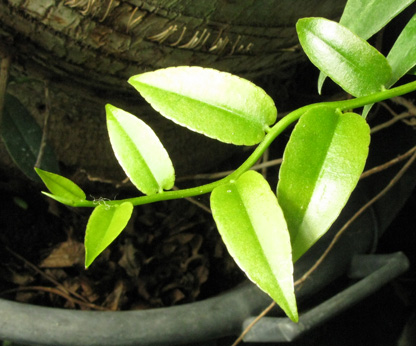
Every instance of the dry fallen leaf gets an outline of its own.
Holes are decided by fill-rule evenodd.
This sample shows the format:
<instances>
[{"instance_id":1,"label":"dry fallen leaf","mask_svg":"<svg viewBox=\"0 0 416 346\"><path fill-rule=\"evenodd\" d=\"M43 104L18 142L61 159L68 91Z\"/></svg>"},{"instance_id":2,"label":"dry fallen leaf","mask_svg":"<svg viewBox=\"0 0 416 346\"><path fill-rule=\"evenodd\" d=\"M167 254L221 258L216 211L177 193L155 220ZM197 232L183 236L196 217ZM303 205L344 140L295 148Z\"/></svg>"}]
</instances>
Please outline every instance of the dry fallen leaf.
<instances>
[{"instance_id":1,"label":"dry fallen leaf","mask_svg":"<svg viewBox=\"0 0 416 346\"><path fill-rule=\"evenodd\" d=\"M40 263L39 267L44 268L58 268L71 267L75 265L80 265L81 267L84 263L85 252L83 244L68 237L68 240L64 242L58 244L52 251L49 256Z\"/></svg>"},{"instance_id":2,"label":"dry fallen leaf","mask_svg":"<svg viewBox=\"0 0 416 346\"><path fill-rule=\"evenodd\" d=\"M120 310L121 301L126 289L124 284L123 281L119 280L115 285L113 292L110 293L106 298L103 304L104 307L108 307L109 309L113 311Z\"/></svg>"},{"instance_id":3,"label":"dry fallen leaf","mask_svg":"<svg viewBox=\"0 0 416 346\"><path fill-rule=\"evenodd\" d=\"M121 267L125 269L126 273L131 277L136 278L139 276L140 270L140 264L137 260L136 262L136 256L137 250L128 238L125 243L126 244L121 247L122 256L118 262L118 263Z\"/></svg>"}]
</instances>

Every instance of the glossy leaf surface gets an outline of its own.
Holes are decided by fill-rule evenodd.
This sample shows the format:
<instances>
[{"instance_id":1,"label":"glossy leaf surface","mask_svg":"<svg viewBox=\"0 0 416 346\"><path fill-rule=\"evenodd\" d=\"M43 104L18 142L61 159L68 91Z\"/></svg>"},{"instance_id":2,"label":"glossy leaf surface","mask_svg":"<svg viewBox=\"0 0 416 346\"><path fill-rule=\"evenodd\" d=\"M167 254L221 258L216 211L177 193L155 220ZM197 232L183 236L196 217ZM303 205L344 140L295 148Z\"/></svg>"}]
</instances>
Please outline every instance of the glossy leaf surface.
<instances>
[{"instance_id":1,"label":"glossy leaf surface","mask_svg":"<svg viewBox=\"0 0 416 346\"><path fill-rule=\"evenodd\" d=\"M390 64L392 68L392 77L387 86L389 87L396 83L399 79L412 69L416 64L416 13L408 23L403 30L394 44L387 57L387 59Z\"/></svg>"},{"instance_id":2,"label":"glossy leaf surface","mask_svg":"<svg viewBox=\"0 0 416 346\"><path fill-rule=\"evenodd\" d=\"M88 268L99 254L101 254L116 238L126 226L131 216L133 209L133 205L129 202L125 202L119 205L113 205L111 206L103 204L98 205L93 211L89 219L87 226L85 238L85 267Z\"/></svg>"},{"instance_id":3,"label":"glossy leaf surface","mask_svg":"<svg viewBox=\"0 0 416 346\"><path fill-rule=\"evenodd\" d=\"M259 143L262 139L268 126L276 122L277 112L273 100L260 88L249 81L230 74L212 69L197 67L172 67L138 75L129 79L129 83L134 86L149 103L159 112L167 118L194 131L226 143L232 143L238 145L253 145Z\"/></svg>"},{"instance_id":4,"label":"glossy leaf surface","mask_svg":"<svg viewBox=\"0 0 416 346\"><path fill-rule=\"evenodd\" d=\"M40 180L34 171L33 168L37 160L42 138L42 130L37 123L29 113L23 104L15 97L6 93L2 119L1 130L1 134L9 154L21 171L32 180ZM59 172L59 168L57 160L52 148L46 143L41 163L41 168L50 171Z\"/></svg>"},{"instance_id":5,"label":"glossy leaf surface","mask_svg":"<svg viewBox=\"0 0 416 346\"><path fill-rule=\"evenodd\" d=\"M236 182L220 186L214 189L211 196L211 205L213 216L223 240L229 252L236 262L252 281L273 298L292 320L296 321L298 319L293 282L293 268L290 239L285 220L276 198L268 184L258 172L248 171L241 176Z\"/></svg>"},{"instance_id":6,"label":"glossy leaf surface","mask_svg":"<svg viewBox=\"0 0 416 346\"><path fill-rule=\"evenodd\" d=\"M399 0L395 1L387 0L373 0L369 1L355 0L348 0L339 23L349 29L364 40L368 40L372 36L379 31L405 8L416 0ZM321 71L318 81L318 92L320 93L326 76Z\"/></svg>"},{"instance_id":7,"label":"glossy leaf surface","mask_svg":"<svg viewBox=\"0 0 416 346\"><path fill-rule=\"evenodd\" d=\"M298 21L296 26L300 42L305 52L313 64L317 66L321 71L332 79L346 91L355 96L362 96L381 91L383 86L387 84L391 77L391 69L385 57L365 41L338 23L322 18L303 18Z\"/></svg>"},{"instance_id":8,"label":"glossy leaf surface","mask_svg":"<svg viewBox=\"0 0 416 346\"><path fill-rule=\"evenodd\" d=\"M339 114L333 108L319 107L306 112L300 119L294 130L286 147L281 167L277 193L278 200L287 221L292 243L293 259L296 260L314 244L329 228L338 216L356 185L363 170L367 158L370 139L370 131L368 125L362 117L354 113Z\"/></svg>"},{"instance_id":9,"label":"glossy leaf surface","mask_svg":"<svg viewBox=\"0 0 416 346\"><path fill-rule=\"evenodd\" d=\"M45 171L39 168L35 168L36 173L37 173L51 193L43 193L48 196L64 204L71 206L76 206L80 202L86 200L86 196L84 192L80 187L70 180L60 175Z\"/></svg>"},{"instance_id":10,"label":"glossy leaf surface","mask_svg":"<svg viewBox=\"0 0 416 346\"><path fill-rule=\"evenodd\" d=\"M159 139L150 127L138 118L131 114L111 105L106 105L107 121L107 126L112 147L119 162L126 174L137 188L145 194L149 195L173 188L175 175L173 166L168 154Z\"/></svg>"},{"instance_id":11,"label":"glossy leaf surface","mask_svg":"<svg viewBox=\"0 0 416 346\"><path fill-rule=\"evenodd\" d=\"M359 0L348 0L339 23L350 29L353 32L365 40L369 39L372 36L379 31L396 16L412 3L416 0L371 0L367 1Z\"/></svg>"}]
</instances>

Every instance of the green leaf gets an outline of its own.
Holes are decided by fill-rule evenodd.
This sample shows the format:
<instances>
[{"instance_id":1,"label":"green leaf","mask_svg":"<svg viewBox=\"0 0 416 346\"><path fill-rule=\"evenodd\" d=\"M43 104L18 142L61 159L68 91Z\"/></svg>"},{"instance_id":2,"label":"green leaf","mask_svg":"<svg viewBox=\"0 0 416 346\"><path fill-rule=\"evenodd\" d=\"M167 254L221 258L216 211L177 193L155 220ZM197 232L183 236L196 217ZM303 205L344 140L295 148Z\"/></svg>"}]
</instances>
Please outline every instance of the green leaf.
<instances>
[{"instance_id":1,"label":"green leaf","mask_svg":"<svg viewBox=\"0 0 416 346\"><path fill-rule=\"evenodd\" d=\"M416 44L415 40L416 36L416 13L408 23L403 30L394 44L387 57L387 59L390 64L392 68L392 77L387 86L389 87L396 83L399 79L412 69L416 64Z\"/></svg>"},{"instance_id":2,"label":"green leaf","mask_svg":"<svg viewBox=\"0 0 416 346\"><path fill-rule=\"evenodd\" d=\"M379 31L405 8L416 0L397 0L393 1L389 0L372 0L368 1L356 0L348 0L339 23L349 29L364 40L368 40L372 36ZM326 77L321 71L318 81L318 92L321 94L322 87Z\"/></svg>"},{"instance_id":3,"label":"green leaf","mask_svg":"<svg viewBox=\"0 0 416 346\"><path fill-rule=\"evenodd\" d=\"M368 104L364 106L363 109L361 116L365 119L366 119L371 109L374 104Z\"/></svg>"},{"instance_id":4,"label":"green leaf","mask_svg":"<svg viewBox=\"0 0 416 346\"><path fill-rule=\"evenodd\" d=\"M276 197L271 190L268 184L260 174L254 171L247 171L237 181L217 187L213 191L211 197L211 205L213 216L223 240L229 252L248 277L273 298L293 321L297 321L298 317L294 292L293 275L293 266L291 253L290 238L282 211L278 205Z\"/></svg>"},{"instance_id":5,"label":"green leaf","mask_svg":"<svg viewBox=\"0 0 416 346\"><path fill-rule=\"evenodd\" d=\"M40 180L34 171L33 168L37 160L42 137L42 131L36 122L26 109L17 98L9 94L5 94L4 108L1 127L1 135L3 139L10 156L22 172L28 177L33 180ZM50 171L59 172L59 168L57 160L51 147L46 144L41 164L41 168Z\"/></svg>"},{"instance_id":6,"label":"green leaf","mask_svg":"<svg viewBox=\"0 0 416 346\"><path fill-rule=\"evenodd\" d=\"M414 15L403 30L394 44L387 57L387 59L392 69L392 76L389 82L386 84L386 88L389 88L397 82L402 77L407 73L411 73L412 69L416 64L416 47L414 43L414 39L416 36L416 15ZM366 118L373 105L372 104L364 107L362 114L363 117Z\"/></svg>"},{"instance_id":7,"label":"green leaf","mask_svg":"<svg viewBox=\"0 0 416 346\"><path fill-rule=\"evenodd\" d=\"M368 39L380 30L396 16L412 3L416 0L371 0L367 1L359 0L348 0L342 16L339 23L348 28L357 35L366 40Z\"/></svg>"},{"instance_id":8,"label":"green leaf","mask_svg":"<svg viewBox=\"0 0 416 346\"><path fill-rule=\"evenodd\" d=\"M227 73L205 68L184 66L185 67L173 67L134 76L128 80L154 108L167 118L194 131L226 143L232 143L238 145L253 145L259 143L264 137L269 125L276 121L277 113L273 100L260 88L249 81Z\"/></svg>"},{"instance_id":9,"label":"green leaf","mask_svg":"<svg viewBox=\"0 0 416 346\"><path fill-rule=\"evenodd\" d=\"M86 196L83 190L77 185L70 180L60 175L45 171L36 167L35 170L46 186L52 194L44 193L46 195L64 204L71 206L77 206L77 203L81 202L86 200Z\"/></svg>"},{"instance_id":10,"label":"green leaf","mask_svg":"<svg viewBox=\"0 0 416 346\"><path fill-rule=\"evenodd\" d=\"M294 130L286 147L279 175L279 181L277 189L277 197L286 219L291 238L294 262L315 243L329 228L338 216L356 185L363 170L367 158L370 139L370 128L362 117L354 113L339 114L336 110L328 107L316 107L305 113L300 119Z\"/></svg>"},{"instance_id":11,"label":"green leaf","mask_svg":"<svg viewBox=\"0 0 416 346\"><path fill-rule=\"evenodd\" d=\"M318 92L320 96L322 92L322 88L325 81L327 77L321 70L318 77L318 84L317 82Z\"/></svg>"},{"instance_id":12,"label":"green leaf","mask_svg":"<svg viewBox=\"0 0 416 346\"><path fill-rule=\"evenodd\" d=\"M106 105L107 121L107 125L111 143L115 154L119 162L126 174L137 188L145 194L149 195L162 192L164 189L168 190L172 188L174 184L175 174L173 166L168 154L157 136L149 126L133 115L109 104Z\"/></svg>"},{"instance_id":13,"label":"green leaf","mask_svg":"<svg viewBox=\"0 0 416 346\"><path fill-rule=\"evenodd\" d=\"M57 201L58 202L68 206L75 207L79 207L82 201L76 201L59 196L43 191L42 190L42 194L46 195L48 197Z\"/></svg>"},{"instance_id":14,"label":"green leaf","mask_svg":"<svg viewBox=\"0 0 416 346\"><path fill-rule=\"evenodd\" d=\"M87 226L85 238L85 267L88 268L99 254L100 254L113 242L126 226L131 216L133 209L133 204L129 202L125 202L119 205L110 205L101 204L94 209L89 219Z\"/></svg>"},{"instance_id":15,"label":"green leaf","mask_svg":"<svg viewBox=\"0 0 416 346\"><path fill-rule=\"evenodd\" d=\"M363 96L380 91L387 83L391 77L391 69L385 57L365 41L338 23L322 18L303 18L298 21L296 26L300 42L305 52L313 64L317 66L321 71L332 79L346 91L355 96Z\"/></svg>"}]
</instances>

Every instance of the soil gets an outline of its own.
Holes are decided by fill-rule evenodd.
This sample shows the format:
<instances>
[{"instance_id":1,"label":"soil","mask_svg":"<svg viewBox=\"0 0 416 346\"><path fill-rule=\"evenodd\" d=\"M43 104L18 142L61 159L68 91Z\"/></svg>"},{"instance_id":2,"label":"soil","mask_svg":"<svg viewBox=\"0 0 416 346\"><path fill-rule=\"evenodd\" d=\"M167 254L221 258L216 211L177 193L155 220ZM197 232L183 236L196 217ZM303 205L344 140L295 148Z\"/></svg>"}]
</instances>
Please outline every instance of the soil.
<instances>
[{"instance_id":1,"label":"soil","mask_svg":"<svg viewBox=\"0 0 416 346\"><path fill-rule=\"evenodd\" d=\"M123 233L86 271L83 266L84 259L83 236L91 209L73 209L60 205L40 194L39 187L24 191L22 187L18 189L10 189L16 183L2 179L1 191L2 201L0 248L0 294L2 298L46 306L80 309L112 310L143 309L186 303L212 296L241 282L245 278L226 251L209 213L185 200L165 202L136 208L131 222Z\"/></svg>"}]
</instances>

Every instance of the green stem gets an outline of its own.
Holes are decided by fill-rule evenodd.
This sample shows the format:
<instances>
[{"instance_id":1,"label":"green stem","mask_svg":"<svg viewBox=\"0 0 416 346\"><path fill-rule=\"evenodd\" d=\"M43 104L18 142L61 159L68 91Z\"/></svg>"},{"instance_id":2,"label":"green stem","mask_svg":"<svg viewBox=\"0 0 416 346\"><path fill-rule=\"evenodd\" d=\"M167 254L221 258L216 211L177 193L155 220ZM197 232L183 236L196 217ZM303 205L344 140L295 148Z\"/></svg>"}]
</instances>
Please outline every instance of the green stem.
<instances>
[{"instance_id":1,"label":"green stem","mask_svg":"<svg viewBox=\"0 0 416 346\"><path fill-rule=\"evenodd\" d=\"M332 102L322 103L320 104L324 104L334 106L341 109L341 110L345 110L363 107L366 105L376 103L412 92L416 90L416 81L414 81L391 89L385 90L374 94L353 99L349 100L338 101Z\"/></svg>"},{"instance_id":2,"label":"green stem","mask_svg":"<svg viewBox=\"0 0 416 346\"><path fill-rule=\"evenodd\" d=\"M119 204L123 202L129 202L136 206L166 200L177 199L196 196L209 193L215 188L221 185L234 181L253 166L265 151L276 138L280 134L291 124L296 121L306 112L314 108L321 107L331 107L343 111L362 107L366 105L375 103L398 96L409 93L416 90L416 81L391 89L385 90L371 95L349 100L317 103L305 106L298 109L290 113L273 126L258 146L242 165L238 168L230 175L214 182L196 187L182 190L169 191L149 196L144 196L122 200L106 201L107 204ZM96 203L89 201L85 201L76 205L79 207L95 207Z\"/></svg>"}]
</instances>

